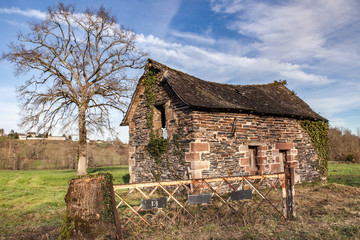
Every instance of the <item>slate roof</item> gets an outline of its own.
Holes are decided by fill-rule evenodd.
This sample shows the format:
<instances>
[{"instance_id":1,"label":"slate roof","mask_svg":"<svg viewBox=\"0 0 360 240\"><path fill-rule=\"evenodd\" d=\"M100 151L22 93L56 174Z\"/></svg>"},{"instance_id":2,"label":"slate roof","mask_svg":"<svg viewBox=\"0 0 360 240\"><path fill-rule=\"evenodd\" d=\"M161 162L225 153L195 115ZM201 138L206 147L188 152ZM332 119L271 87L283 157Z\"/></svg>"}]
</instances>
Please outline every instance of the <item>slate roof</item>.
<instances>
[{"instance_id":1,"label":"slate roof","mask_svg":"<svg viewBox=\"0 0 360 240\"><path fill-rule=\"evenodd\" d=\"M163 78L183 102L195 109L206 111L235 112L249 113L261 115L267 115L289 117L299 119L305 119L327 121L327 120L315 112L300 98L282 84L274 84L274 83L258 85L238 85L222 84L213 82L205 81L174 69L168 67L153 60L149 59L146 68L152 67L158 70L162 73Z\"/></svg>"}]
</instances>

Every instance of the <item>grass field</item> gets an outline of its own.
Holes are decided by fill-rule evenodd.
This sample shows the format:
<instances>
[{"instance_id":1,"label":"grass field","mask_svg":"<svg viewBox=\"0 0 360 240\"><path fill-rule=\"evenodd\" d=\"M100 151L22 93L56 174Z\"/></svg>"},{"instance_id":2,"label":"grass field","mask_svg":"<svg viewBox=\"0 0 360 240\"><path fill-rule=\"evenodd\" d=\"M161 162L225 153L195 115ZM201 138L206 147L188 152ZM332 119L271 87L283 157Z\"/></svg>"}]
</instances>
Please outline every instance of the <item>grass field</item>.
<instances>
[{"instance_id":1,"label":"grass field","mask_svg":"<svg viewBox=\"0 0 360 240\"><path fill-rule=\"evenodd\" d=\"M0 237L18 233L36 231L40 228L49 229L60 226L62 222L65 208L64 197L67 191L69 180L75 177L75 170L35 170L13 171L2 170L0 174ZM123 183L128 181L128 166L113 167L93 168L88 170L89 173L108 172L112 173L116 183Z\"/></svg>"},{"instance_id":2,"label":"grass field","mask_svg":"<svg viewBox=\"0 0 360 240\"><path fill-rule=\"evenodd\" d=\"M268 219L266 225L259 224L255 227L233 224L227 225L220 222L209 223L195 231L193 227L178 228L174 226L160 233L153 230L146 233L146 238L152 239L236 239L240 238L253 239L311 239L360 239L360 164L337 164L329 166L329 184L309 183L296 186L297 216L296 220L285 223L278 220ZM65 211L64 197L68 187L68 181L76 175L74 170L29 170L27 171L0 171L0 239L39 239L43 238L56 239ZM115 179L115 183L123 183L128 181L128 170L127 166L96 168L89 169L89 173L108 172L112 173Z\"/></svg>"},{"instance_id":3,"label":"grass field","mask_svg":"<svg viewBox=\"0 0 360 240\"><path fill-rule=\"evenodd\" d=\"M359 187L360 189L360 164L330 164L329 167L328 182L331 183L337 183L346 185L350 186Z\"/></svg>"}]
</instances>

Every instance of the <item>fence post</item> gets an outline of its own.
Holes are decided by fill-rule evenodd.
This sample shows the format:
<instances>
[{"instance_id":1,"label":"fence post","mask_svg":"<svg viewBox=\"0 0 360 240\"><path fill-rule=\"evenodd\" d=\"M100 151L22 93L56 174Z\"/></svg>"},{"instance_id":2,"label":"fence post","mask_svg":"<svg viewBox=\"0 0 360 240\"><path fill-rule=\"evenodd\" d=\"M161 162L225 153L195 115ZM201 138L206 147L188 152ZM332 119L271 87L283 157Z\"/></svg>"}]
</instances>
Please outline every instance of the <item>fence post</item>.
<instances>
[{"instance_id":1,"label":"fence post","mask_svg":"<svg viewBox=\"0 0 360 240\"><path fill-rule=\"evenodd\" d=\"M285 176L285 186L286 190L285 202L282 203L286 205L285 212L286 210L286 215L288 219L291 219L296 217L295 206L295 186L294 188L295 182L295 168L289 165L286 169Z\"/></svg>"},{"instance_id":2,"label":"fence post","mask_svg":"<svg viewBox=\"0 0 360 240\"><path fill-rule=\"evenodd\" d=\"M287 198L288 200L287 194L288 196L287 191L287 183L286 185L287 180L286 175L284 175L281 177L282 189L282 201L283 213L283 217L284 215L287 219L288 217L288 209Z\"/></svg>"}]
</instances>

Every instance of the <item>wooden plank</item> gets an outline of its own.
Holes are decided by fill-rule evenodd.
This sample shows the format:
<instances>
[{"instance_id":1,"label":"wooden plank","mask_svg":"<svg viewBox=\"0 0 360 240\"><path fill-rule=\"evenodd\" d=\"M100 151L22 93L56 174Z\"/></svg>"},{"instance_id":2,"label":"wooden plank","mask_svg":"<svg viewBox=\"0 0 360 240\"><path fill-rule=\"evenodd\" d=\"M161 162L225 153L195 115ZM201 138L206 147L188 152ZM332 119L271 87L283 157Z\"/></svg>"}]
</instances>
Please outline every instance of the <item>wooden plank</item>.
<instances>
[{"instance_id":1,"label":"wooden plank","mask_svg":"<svg viewBox=\"0 0 360 240\"><path fill-rule=\"evenodd\" d=\"M223 182L225 178L229 182L233 181L244 180L245 178L249 180L254 179L275 178L280 178L280 176L284 175L284 173L280 173L278 174L256 175L243 176L231 177L208 178L194 179L185 180L171 181L166 181L160 182L162 186L179 185L184 184L188 184L201 183L205 180L207 182ZM134 188L138 187L139 188L158 186L158 182L148 182L146 183L122 184L118 184L114 185L114 190L116 190Z\"/></svg>"}]
</instances>

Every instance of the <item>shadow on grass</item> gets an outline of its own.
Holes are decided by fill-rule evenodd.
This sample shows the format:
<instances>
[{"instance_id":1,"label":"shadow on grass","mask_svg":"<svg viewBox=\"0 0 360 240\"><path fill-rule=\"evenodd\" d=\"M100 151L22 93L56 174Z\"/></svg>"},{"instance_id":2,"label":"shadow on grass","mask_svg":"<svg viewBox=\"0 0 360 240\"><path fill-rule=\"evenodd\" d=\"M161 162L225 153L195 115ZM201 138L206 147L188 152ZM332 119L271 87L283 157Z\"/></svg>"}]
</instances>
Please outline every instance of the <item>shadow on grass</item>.
<instances>
[{"instance_id":1,"label":"shadow on grass","mask_svg":"<svg viewBox=\"0 0 360 240\"><path fill-rule=\"evenodd\" d=\"M126 170L129 168L126 166L110 166L108 167L101 167L89 168L88 167L87 172L90 174L98 172L104 172L108 171L109 172L120 170Z\"/></svg>"},{"instance_id":2,"label":"shadow on grass","mask_svg":"<svg viewBox=\"0 0 360 240\"><path fill-rule=\"evenodd\" d=\"M328 177L328 182L331 183L336 183L351 186L360 188L360 179L356 177L352 176L347 176L333 175Z\"/></svg>"},{"instance_id":3,"label":"shadow on grass","mask_svg":"<svg viewBox=\"0 0 360 240\"><path fill-rule=\"evenodd\" d=\"M129 183L130 178L129 174L127 174L123 176L123 179L124 183L127 183L125 184Z\"/></svg>"}]
</instances>

